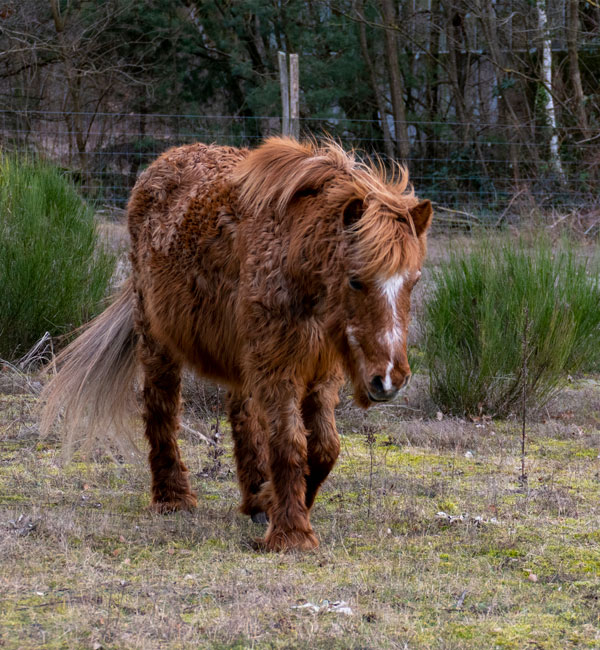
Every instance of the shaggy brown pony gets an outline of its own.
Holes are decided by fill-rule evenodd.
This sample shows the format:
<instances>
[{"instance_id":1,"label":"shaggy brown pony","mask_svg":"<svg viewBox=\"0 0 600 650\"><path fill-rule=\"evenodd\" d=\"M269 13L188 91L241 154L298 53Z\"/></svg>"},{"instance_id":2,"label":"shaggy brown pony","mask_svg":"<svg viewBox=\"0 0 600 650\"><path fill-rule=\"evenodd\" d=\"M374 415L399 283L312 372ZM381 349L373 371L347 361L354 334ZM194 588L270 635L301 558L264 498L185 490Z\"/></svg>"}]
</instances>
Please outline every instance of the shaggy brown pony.
<instances>
[{"instance_id":1,"label":"shaggy brown pony","mask_svg":"<svg viewBox=\"0 0 600 650\"><path fill-rule=\"evenodd\" d=\"M405 348L411 290L420 276L432 211L430 201L417 201L404 170L388 182L382 170L362 163L330 141L321 145L271 137L254 151L199 143L169 150L144 171L133 190L128 208L132 273L117 299L57 359L60 371L47 388L43 426L46 431L63 411L68 440L73 442L82 432L89 445L116 430L121 438L133 419L128 400L139 365L143 371L143 413L152 477L152 507L160 512L191 508L197 504L177 442L182 365L229 387L228 403L242 502L240 511L254 517L265 512L270 522L263 543L270 550L310 549L319 545L308 518L317 493L341 450L333 413L345 372L353 381L355 400L362 407L392 399L411 377Z\"/></svg>"}]
</instances>

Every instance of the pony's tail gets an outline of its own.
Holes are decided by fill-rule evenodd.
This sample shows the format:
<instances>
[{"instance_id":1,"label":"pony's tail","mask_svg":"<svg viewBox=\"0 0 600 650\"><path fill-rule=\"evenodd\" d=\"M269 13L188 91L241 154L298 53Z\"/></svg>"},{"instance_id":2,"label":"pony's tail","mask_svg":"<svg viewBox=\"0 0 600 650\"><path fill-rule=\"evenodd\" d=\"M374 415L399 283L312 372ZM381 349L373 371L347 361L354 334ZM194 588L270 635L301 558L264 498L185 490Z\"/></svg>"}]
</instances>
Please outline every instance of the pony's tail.
<instances>
[{"instance_id":1,"label":"pony's tail","mask_svg":"<svg viewBox=\"0 0 600 650\"><path fill-rule=\"evenodd\" d=\"M132 421L136 410L134 390L134 383L136 372L136 338L133 321L133 285L128 279L113 303L102 313L81 329L81 334L57 356L52 366L60 369L43 390L41 399L43 406L40 429L43 435L47 434L58 421L62 420L63 451L66 458L71 456L75 448L81 448L84 453L90 451L97 444L131 454L136 449L132 436Z\"/></svg>"}]
</instances>

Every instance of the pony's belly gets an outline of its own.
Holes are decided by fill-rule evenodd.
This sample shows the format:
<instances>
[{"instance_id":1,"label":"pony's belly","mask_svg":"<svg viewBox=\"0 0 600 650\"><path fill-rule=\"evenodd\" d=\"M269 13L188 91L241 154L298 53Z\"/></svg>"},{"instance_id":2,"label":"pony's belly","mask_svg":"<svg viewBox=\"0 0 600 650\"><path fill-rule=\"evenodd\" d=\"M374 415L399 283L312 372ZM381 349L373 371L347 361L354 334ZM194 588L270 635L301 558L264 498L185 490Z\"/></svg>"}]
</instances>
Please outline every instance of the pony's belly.
<instances>
[{"instance_id":1,"label":"pony's belly","mask_svg":"<svg viewBox=\"0 0 600 650\"><path fill-rule=\"evenodd\" d=\"M188 359L196 373L202 376L232 388L239 388L241 385L241 374L239 369L232 359L228 358L224 355L214 355L202 345L200 344L189 354Z\"/></svg>"},{"instance_id":2,"label":"pony's belly","mask_svg":"<svg viewBox=\"0 0 600 650\"><path fill-rule=\"evenodd\" d=\"M181 295L177 290L167 294L163 291L157 292L150 290L146 297L146 310L149 316L152 334L170 349L174 355L193 368L200 374L218 382L237 387L240 383L241 368L239 363L240 349L235 324L233 309L228 306L232 303L223 296L204 295L200 296Z\"/></svg>"}]
</instances>

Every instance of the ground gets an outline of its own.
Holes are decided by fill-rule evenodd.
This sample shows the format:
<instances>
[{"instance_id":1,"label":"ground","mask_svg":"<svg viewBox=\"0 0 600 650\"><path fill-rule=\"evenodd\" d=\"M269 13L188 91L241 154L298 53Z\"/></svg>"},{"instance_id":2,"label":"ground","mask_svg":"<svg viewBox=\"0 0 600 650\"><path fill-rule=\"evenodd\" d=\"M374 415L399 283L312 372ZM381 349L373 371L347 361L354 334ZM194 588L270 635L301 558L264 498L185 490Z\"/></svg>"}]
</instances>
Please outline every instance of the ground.
<instances>
[{"instance_id":1,"label":"ground","mask_svg":"<svg viewBox=\"0 0 600 650\"><path fill-rule=\"evenodd\" d=\"M545 648L600 648L600 377L578 377L543 410L528 415L525 465L527 480L521 481L521 427L518 420L458 419L441 414L427 396L427 380L413 350L417 373L405 397L398 403L360 412L345 393L337 415L342 442L340 459L316 501L312 519L321 547L310 553L266 554L257 551L253 542L265 529L237 512L238 496L228 426L221 410L222 392L188 378L180 443L200 500L197 511L160 516L149 512L149 473L146 463L96 452L91 459L63 463L57 439L40 439L36 409L38 386L36 375L20 375L5 366L0 379L0 648L375 648ZM444 256L443 238L432 249L432 263Z\"/></svg>"},{"instance_id":2,"label":"ground","mask_svg":"<svg viewBox=\"0 0 600 650\"><path fill-rule=\"evenodd\" d=\"M254 550L253 540L265 530L237 512L237 491L227 426L218 409L215 392L190 384L184 419L190 430L180 439L201 504L195 512L162 516L149 513L148 470L143 462L125 463L101 453L86 463L77 459L64 466L56 440L38 438L34 385L14 376L0 397L0 648L488 648L541 648L600 647L600 533L598 511L600 492L600 383L591 377L577 380L527 426L526 485L520 482L520 427L517 421L465 421L428 413L423 376L400 405L374 409L365 415L344 399L337 415L343 443L340 459L314 506L313 522L322 546L317 551L303 554L265 554ZM218 447L201 442L194 429L213 439L218 428ZM346 601L348 609L335 608L335 601Z\"/></svg>"}]
</instances>

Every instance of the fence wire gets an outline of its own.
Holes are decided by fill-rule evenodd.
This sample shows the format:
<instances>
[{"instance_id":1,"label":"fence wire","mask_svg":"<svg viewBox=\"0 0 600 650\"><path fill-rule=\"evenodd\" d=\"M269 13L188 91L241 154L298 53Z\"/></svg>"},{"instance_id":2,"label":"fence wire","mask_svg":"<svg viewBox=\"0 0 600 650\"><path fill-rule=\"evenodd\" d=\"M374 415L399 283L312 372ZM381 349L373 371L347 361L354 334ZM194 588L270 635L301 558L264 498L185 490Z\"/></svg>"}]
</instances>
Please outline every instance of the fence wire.
<instances>
[{"instance_id":1,"label":"fence wire","mask_svg":"<svg viewBox=\"0 0 600 650\"><path fill-rule=\"evenodd\" d=\"M561 128L556 134L559 138L559 157L553 155L550 144L554 131L547 126L415 121L408 123L409 155L405 163L418 194L430 198L440 205L472 215L483 221L538 211L543 215L598 211L600 198L596 189L600 168L600 133L583 140L578 129ZM0 145L5 151L41 155L69 171L87 197L115 207L123 207L139 173L162 152L173 146L198 141L239 146L255 146L266 136L281 133L281 118L211 115L109 113L92 112L70 113L43 111L0 111ZM314 117L299 120L303 137L327 135L340 141L344 146L356 148L366 157L377 155L386 161L383 132L380 120L351 120ZM388 125L393 138L396 125L392 122Z\"/></svg>"}]
</instances>

